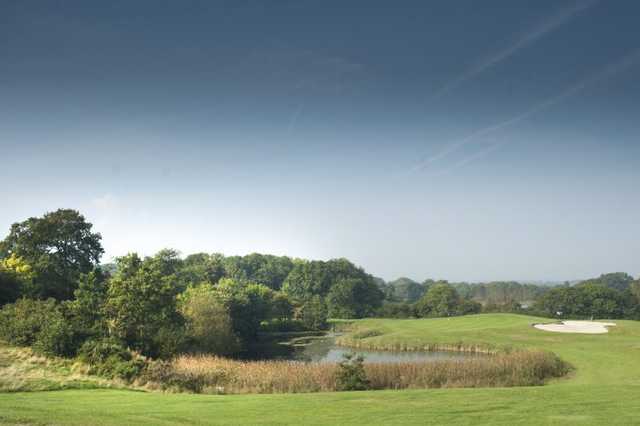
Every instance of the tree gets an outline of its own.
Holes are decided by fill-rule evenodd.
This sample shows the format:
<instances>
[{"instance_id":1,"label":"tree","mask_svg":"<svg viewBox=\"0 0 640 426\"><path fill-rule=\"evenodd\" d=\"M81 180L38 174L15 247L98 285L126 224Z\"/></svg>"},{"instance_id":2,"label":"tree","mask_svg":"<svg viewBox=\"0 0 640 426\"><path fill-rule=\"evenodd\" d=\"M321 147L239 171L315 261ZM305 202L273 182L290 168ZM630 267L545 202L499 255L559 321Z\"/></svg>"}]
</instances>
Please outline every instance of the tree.
<instances>
[{"instance_id":1,"label":"tree","mask_svg":"<svg viewBox=\"0 0 640 426\"><path fill-rule=\"evenodd\" d=\"M433 284L425 295L416 305L416 310L419 316L426 317L446 317L456 315L460 300L459 296L453 287L447 284Z\"/></svg>"},{"instance_id":2,"label":"tree","mask_svg":"<svg viewBox=\"0 0 640 426\"><path fill-rule=\"evenodd\" d=\"M179 344L181 319L176 310L176 297L180 288L176 283L174 268L173 255L167 256L167 252L160 252L157 256L141 261L137 255L133 254L117 259L118 271L110 280L104 309L108 328L111 335L124 341L129 346L149 356L169 357Z\"/></svg>"},{"instance_id":3,"label":"tree","mask_svg":"<svg viewBox=\"0 0 640 426\"><path fill-rule=\"evenodd\" d=\"M270 317L282 321L286 321L291 319L293 315L294 308L292 303L289 299L286 294L280 292L276 292L273 297Z\"/></svg>"},{"instance_id":4,"label":"tree","mask_svg":"<svg viewBox=\"0 0 640 426\"><path fill-rule=\"evenodd\" d=\"M302 305L296 313L296 319L302 322L305 328L311 330L321 330L327 328L327 320L328 316L327 307L320 296L313 296Z\"/></svg>"},{"instance_id":5,"label":"tree","mask_svg":"<svg viewBox=\"0 0 640 426\"><path fill-rule=\"evenodd\" d=\"M29 296L33 291L33 281L34 275L30 266L15 254L11 254L10 256L4 259L0 259L0 305L15 302L20 296Z\"/></svg>"},{"instance_id":6,"label":"tree","mask_svg":"<svg viewBox=\"0 0 640 426\"><path fill-rule=\"evenodd\" d=\"M5 259L15 255L31 266L34 273L34 296L41 298L53 297L59 300L72 298L80 273L89 273L97 263L104 251L102 247L100 233L92 233L92 227L78 211L67 209L61 209L47 214L40 218L33 217L11 226L9 235L0 244L0 258Z\"/></svg>"},{"instance_id":7,"label":"tree","mask_svg":"<svg viewBox=\"0 0 640 426\"><path fill-rule=\"evenodd\" d=\"M597 278L594 278L580 282L577 286L581 286L593 284L601 285L608 288L620 291L623 291L628 289L633 281L633 277L626 273L620 272L604 274Z\"/></svg>"},{"instance_id":8,"label":"tree","mask_svg":"<svg viewBox=\"0 0 640 426\"><path fill-rule=\"evenodd\" d=\"M205 282L212 284L216 284L221 278L225 276L224 261L224 256L216 253L212 254L202 253L197 253L188 256L184 259L182 268L180 272L181 280L188 284L193 285L199 284Z\"/></svg>"},{"instance_id":9,"label":"tree","mask_svg":"<svg viewBox=\"0 0 640 426\"><path fill-rule=\"evenodd\" d=\"M325 296L330 286L330 278L328 268L326 268L325 262L319 261L297 261L294 265L291 271L285 280L282 287L283 291L292 297L297 300L306 300L315 295Z\"/></svg>"},{"instance_id":10,"label":"tree","mask_svg":"<svg viewBox=\"0 0 640 426\"><path fill-rule=\"evenodd\" d=\"M257 335L262 321L269 319L271 308L271 302L274 296L274 292L269 288L260 284L242 282L227 278L222 278L216 287L217 295L224 303L228 309L232 319L233 327L234 331L242 341L245 344L254 339Z\"/></svg>"},{"instance_id":11,"label":"tree","mask_svg":"<svg viewBox=\"0 0 640 426\"><path fill-rule=\"evenodd\" d=\"M377 287L373 281L360 278L346 278L340 280L332 286L327 296L327 302L329 310L329 315L334 318L362 318L371 315L381 306L384 296L381 290Z\"/></svg>"},{"instance_id":12,"label":"tree","mask_svg":"<svg viewBox=\"0 0 640 426\"><path fill-rule=\"evenodd\" d=\"M85 338L89 338L106 334L107 329L104 317L104 306L107 295L107 277L103 271L98 267L89 273L81 275L78 286L74 293L75 299L67 302L68 317L74 324L74 329Z\"/></svg>"},{"instance_id":13,"label":"tree","mask_svg":"<svg viewBox=\"0 0 640 426\"><path fill-rule=\"evenodd\" d=\"M624 311L624 302L622 293L618 291L600 284L590 283L586 283L573 287L557 287L549 290L536 301L535 308L545 314L551 316L560 316L570 318L618 318L622 316Z\"/></svg>"},{"instance_id":14,"label":"tree","mask_svg":"<svg viewBox=\"0 0 640 426\"><path fill-rule=\"evenodd\" d=\"M178 308L186 322L187 337L192 340L192 348L199 352L212 353L220 355L230 355L240 351L240 343L233 331L233 323L228 309L220 299L214 287L207 282L200 285L190 287L179 296Z\"/></svg>"},{"instance_id":15,"label":"tree","mask_svg":"<svg viewBox=\"0 0 640 426\"><path fill-rule=\"evenodd\" d=\"M304 301L315 295L325 297L329 292L332 286L340 280L352 278L367 280L375 284L372 276L346 259L333 259L326 262L320 261L296 261L291 271L284 282L282 290L296 300Z\"/></svg>"},{"instance_id":16,"label":"tree","mask_svg":"<svg viewBox=\"0 0 640 426\"><path fill-rule=\"evenodd\" d=\"M396 300L409 303L413 303L422 298L426 291L426 287L425 286L406 277L401 277L389 283L389 284L393 289L393 296Z\"/></svg>"},{"instance_id":17,"label":"tree","mask_svg":"<svg viewBox=\"0 0 640 426\"><path fill-rule=\"evenodd\" d=\"M636 303L640 304L640 279L633 281L630 285L630 290L631 294L635 297L637 301Z\"/></svg>"},{"instance_id":18,"label":"tree","mask_svg":"<svg viewBox=\"0 0 640 426\"><path fill-rule=\"evenodd\" d=\"M293 267L293 262L289 257L281 256L266 255L257 253L253 253L246 256L236 256L225 258L225 270L226 276L235 280L251 282L264 285L274 290L280 290L284 281L289 274Z\"/></svg>"}]
</instances>

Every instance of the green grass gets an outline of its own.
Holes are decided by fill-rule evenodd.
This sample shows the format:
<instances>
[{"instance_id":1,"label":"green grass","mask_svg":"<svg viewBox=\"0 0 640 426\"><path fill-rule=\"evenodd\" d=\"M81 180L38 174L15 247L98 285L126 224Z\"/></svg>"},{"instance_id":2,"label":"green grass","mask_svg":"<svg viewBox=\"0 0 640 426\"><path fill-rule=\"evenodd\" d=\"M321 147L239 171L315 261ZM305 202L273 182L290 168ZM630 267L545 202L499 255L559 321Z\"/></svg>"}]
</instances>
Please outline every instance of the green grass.
<instances>
[{"instance_id":1,"label":"green grass","mask_svg":"<svg viewBox=\"0 0 640 426\"><path fill-rule=\"evenodd\" d=\"M150 393L104 389L0 394L0 424L151 424L155 425L186 424L393 424L401 425L422 424L474 425L479 424L514 425L625 425L640 424L640 322L614 321L619 325L604 335L582 335L549 333L535 329L529 324L546 320L531 317L503 314L490 314L447 319L417 320L392 320L370 319L355 322L356 330L377 329L381 334L357 339L362 343L373 347L399 344L417 346L435 343L446 344L466 343L497 347L529 347L551 350L576 367L572 376L541 387L466 389L448 389L272 395L246 395L216 396Z\"/></svg>"}]
</instances>

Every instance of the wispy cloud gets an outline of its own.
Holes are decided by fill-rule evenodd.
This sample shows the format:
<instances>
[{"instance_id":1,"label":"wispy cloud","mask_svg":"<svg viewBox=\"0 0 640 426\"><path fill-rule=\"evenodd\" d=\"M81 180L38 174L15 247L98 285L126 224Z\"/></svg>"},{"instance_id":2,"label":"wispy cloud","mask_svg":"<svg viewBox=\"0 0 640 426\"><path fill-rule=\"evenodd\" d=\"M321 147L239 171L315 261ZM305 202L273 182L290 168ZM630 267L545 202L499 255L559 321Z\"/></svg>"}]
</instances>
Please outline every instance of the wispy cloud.
<instances>
[{"instance_id":1,"label":"wispy cloud","mask_svg":"<svg viewBox=\"0 0 640 426\"><path fill-rule=\"evenodd\" d=\"M292 134L295 130L299 116L300 116L304 108L304 103L300 103L296 109L293 112L290 117L289 123L287 127L287 134Z\"/></svg>"},{"instance_id":2,"label":"wispy cloud","mask_svg":"<svg viewBox=\"0 0 640 426\"><path fill-rule=\"evenodd\" d=\"M486 57L464 72L437 90L433 96L434 99L439 98L475 76L505 60L520 50L534 43L541 38L550 33L569 21L579 13L594 6L598 0L588 0L577 3L571 7L563 10L539 23L528 31L513 41L509 46Z\"/></svg>"},{"instance_id":3,"label":"wispy cloud","mask_svg":"<svg viewBox=\"0 0 640 426\"><path fill-rule=\"evenodd\" d=\"M617 61L606 66L597 72L592 74L573 85L567 88L558 94L534 105L525 111L506 120L477 130L465 137L451 143L446 146L438 153L422 160L410 170L413 172L423 170L452 153L473 142L480 138L512 126L517 124L540 112L549 108L576 94L592 84L612 76L621 72L640 61L640 48L632 51ZM476 158L474 158L464 163L465 164Z\"/></svg>"}]
</instances>

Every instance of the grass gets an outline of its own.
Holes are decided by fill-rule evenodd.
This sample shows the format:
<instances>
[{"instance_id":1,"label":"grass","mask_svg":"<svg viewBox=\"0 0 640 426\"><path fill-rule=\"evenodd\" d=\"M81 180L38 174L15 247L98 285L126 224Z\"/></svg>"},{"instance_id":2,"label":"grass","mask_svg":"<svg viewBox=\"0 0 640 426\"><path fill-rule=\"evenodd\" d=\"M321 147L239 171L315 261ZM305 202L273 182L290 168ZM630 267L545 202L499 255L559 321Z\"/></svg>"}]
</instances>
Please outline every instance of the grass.
<instances>
[{"instance_id":1,"label":"grass","mask_svg":"<svg viewBox=\"0 0 640 426\"><path fill-rule=\"evenodd\" d=\"M448 319L402 320L368 319L354 322L355 329L372 329L380 332L357 340L372 347L405 344L414 348L431 344L453 345L461 343L496 348L511 347L540 349L553 351L576 368L571 378L557 380L546 386L538 387L380 391L301 394L245 395L204 395L151 393L104 389L0 394L0 424L92 424L96 425L137 424L163 425L178 424L371 424L399 425L422 424L474 425L479 424L510 425L640 425L640 322L618 321L608 334L600 335L555 334L534 329L530 324L544 319L508 314L487 314Z\"/></svg>"},{"instance_id":2,"label":"grass","mask_svg":"<svg viewBox=\"0 0 640 426\"><path fill-rule=\"evenodd\" d=\"M124 387L124 384L114 381L110 381L86 374L86 366L68 360L56 358L46 358L36 354L30 348L17 348L0 345L0 392L26 392L71 389L87 389L103 387Z\"/></svg>"}]
</instances>

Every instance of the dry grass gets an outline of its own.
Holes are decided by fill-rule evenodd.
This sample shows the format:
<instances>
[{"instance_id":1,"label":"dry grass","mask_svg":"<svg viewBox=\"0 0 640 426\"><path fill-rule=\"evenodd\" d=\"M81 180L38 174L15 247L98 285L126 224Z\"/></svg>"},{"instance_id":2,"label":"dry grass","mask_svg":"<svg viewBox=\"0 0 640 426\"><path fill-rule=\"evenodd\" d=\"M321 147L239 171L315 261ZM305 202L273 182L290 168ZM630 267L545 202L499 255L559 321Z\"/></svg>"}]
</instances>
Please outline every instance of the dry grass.
<instances>
[{"instance_id":1,"label":"dry grass","mask_svg":"<svg viewBox=\"0 0 640 426\"><path fill-rule=\"evenodd\" d=\"M337 391L336 374L338 365L326 363L306 363L291 361L239 361L202 355L198 356L182 356L169 363L158 364L150 370L146 378L149 387L177 391L190 391L200 393L290 393ZM456 360L441 360L421 362L391 363L365 363L365 370L372 389L396 389L419 388L520 386L541 385L549 378L562 376L569 371L569 367L552 353L538 351L523 351L490 356Z\"/></svg>"},{"instance_id":2,"label":"dry grass","mask_svg":"<svg viewBox=\"0 0 640 426\"><path fill-rule=\"evenodd\" d=\"M0 392L37 391L49 390L115 387L124 387L125 385L116 381L107 380L93 376L87 374L87 366L69 360L58 358L47 358L36 354L29 348L10 347L0 343Z\"/></svg>"}]
</instances>

